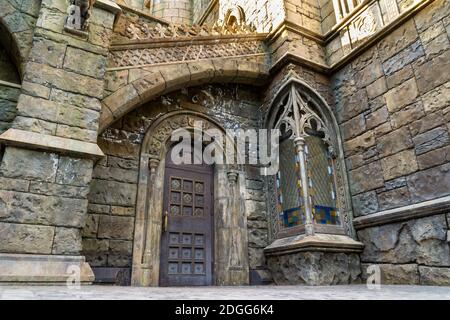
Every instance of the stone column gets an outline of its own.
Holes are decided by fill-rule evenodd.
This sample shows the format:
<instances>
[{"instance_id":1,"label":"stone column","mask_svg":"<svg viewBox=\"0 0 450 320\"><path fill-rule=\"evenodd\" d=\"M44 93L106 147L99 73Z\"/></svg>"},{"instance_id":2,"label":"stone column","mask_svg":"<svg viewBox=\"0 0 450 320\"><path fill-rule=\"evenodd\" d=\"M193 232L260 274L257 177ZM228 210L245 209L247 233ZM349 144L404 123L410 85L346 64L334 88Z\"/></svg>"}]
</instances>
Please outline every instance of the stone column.
<instances>
[{"instance_id":1,"label":"stone column","mask_svg":"<svg viewBox=\"0 0 450 320\"><path fill-rule=\"evenodd\" d=\"M215 277L216 285L245 285L249 283L248 243L247 232L247 222L245 214L245 178L242 173L234 170L228 170L227 172L223 166L216 165L217 172L215 176L215 246ZM222 249L227 247L227 251Z\"/></svg>"},{"instance_id":2,"label":"stone column","mask_svg":"<svg viewBox=\"0 0 450 320\"><path fill-rule=\"evenodd\" d=\"M107 0L97 0L84 29L79 32L65 28L68 2L64 0L43 0L41 6L30 55L26 61L21 93L18 100L18 114L9 130L0 136L0 142L6 146L0 167L0 282L65 283L71 274L82 283L91 283L94 278L92 271L81 254L81 231L85 224L87 205L87 197L94 161L104 155L96 144L99 117L103 92L103 82L109 43L115 16L121 10L116 4Z\"/></svg>"}]
</instances>

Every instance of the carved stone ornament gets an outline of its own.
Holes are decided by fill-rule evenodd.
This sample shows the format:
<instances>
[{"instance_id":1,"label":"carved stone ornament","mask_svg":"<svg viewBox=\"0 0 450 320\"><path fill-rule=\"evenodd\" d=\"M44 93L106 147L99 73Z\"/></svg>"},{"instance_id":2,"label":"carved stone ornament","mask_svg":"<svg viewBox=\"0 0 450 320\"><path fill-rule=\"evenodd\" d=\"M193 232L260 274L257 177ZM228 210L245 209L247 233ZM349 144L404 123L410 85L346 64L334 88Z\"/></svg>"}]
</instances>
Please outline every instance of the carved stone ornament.
<instances>
[{"instance_id":1,"label":"carved stone ornament","mask_svg":"<svg viewBox=\"0 0 450 320\"><path fill-rule=\"evenodd\" d=\"M124 50L115 50L110 52L110 67L123 67L132 66L151 65L172 62L178 62L195 61L203 59L207 59L227 57L232 57L246 55L265 54L265 49L262 41L256 40L252 41L225 43L197 44L190 44L183 46L156 48L128 49Z\"/></svg>"},{"instance_id":2,"label":"carved stone ornament","mask_svg":"<svg viewBox=\"0 0 450 320\"><path fill-rule=\"evenodd\" d=\"M255 33L256 29L253 25L247 25L243 24L239 25L226 25L220 20L216 22L213 26L201 25L173 24L164 25L157 23L154 27L142 21L133 21L127 20L126 33L125 32L126 37L132 40L164 39L179 38L189 38L206 37L211 36L215 37L227 35L246 35Z\"/></svg>"}]
</instances>

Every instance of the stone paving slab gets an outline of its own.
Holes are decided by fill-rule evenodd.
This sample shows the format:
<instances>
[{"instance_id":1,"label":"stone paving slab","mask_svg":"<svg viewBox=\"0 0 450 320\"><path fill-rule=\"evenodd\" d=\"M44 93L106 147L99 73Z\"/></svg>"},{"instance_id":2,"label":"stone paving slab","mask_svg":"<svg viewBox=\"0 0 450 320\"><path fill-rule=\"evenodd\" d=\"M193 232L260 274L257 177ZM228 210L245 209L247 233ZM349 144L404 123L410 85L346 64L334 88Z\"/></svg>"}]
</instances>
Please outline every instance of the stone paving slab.
<instances>
[{"instance_id":1,"label":"stone paving slab","mask_svg":"<svg viewBox=\"0 0 450 320\"><path fill-rule=\"evenodd\" d=\"M128 287L91 285L93 286L83 286L78 289L70 289L64 286L0 286L0 299L5 300L17 299L44 300L161 300L195 299L214 300L331 300L339 299L352 300L378 300L382 299L393 300L450 300L450 287L384 285L378 290L370 290L364 285L332 286L320 286L316 287L304 286L262 286L240 287L182 287L178 288L146 287Z\"/></svg>"}]
</instances>

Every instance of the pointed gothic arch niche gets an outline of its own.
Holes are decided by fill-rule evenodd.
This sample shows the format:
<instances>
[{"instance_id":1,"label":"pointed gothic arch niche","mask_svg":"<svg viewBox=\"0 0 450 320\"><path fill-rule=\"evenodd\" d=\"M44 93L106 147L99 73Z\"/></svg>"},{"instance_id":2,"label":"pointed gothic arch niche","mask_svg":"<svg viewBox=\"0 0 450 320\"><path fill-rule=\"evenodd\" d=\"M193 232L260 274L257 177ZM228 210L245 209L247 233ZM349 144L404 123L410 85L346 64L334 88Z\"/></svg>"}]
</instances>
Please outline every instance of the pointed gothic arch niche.
<instances>
[{"instance_id":1,"label":"pointed gothic arch niche","mask_svg":"<svg viewBox=\"0 0 450 320\"><path fill-rule=\"evenodd\" d=\"M308 235L321 234L329 234L354 236L352 225L352 212L341 139L337 122L331 110L323 98L313 89L299 79L291 78L280 88L271 103L265 121L266 127L280 129L281 133L280 144L280 169L277 175L268 177L269 202L271 226L270 234L272 240L302 234Z\"/></svg>"},{"instance_id":2,"label":"pointed gothic arch niche","mask_svg":"<svg viewBox=\"0 0 450 320\"><path fill-rule=\"evenodd\" d=\"M170 140L172 132L181 128L191 131L195 130L194 121L203 121L203 131L210 129L216 129L224 133L226 132L218 123L206 116L197 112L182 110L168 113L155 121L146 132L141 148L134 238L132 268L132 286L159 286L160 246L162 222L165 163L166 154L173 143ZM214 228L213 284L218 285L244 285L249 283L248 241L247 236L247 222L245 212L245 172L239 168L231 165L214 164L214 213L213 222Z\"/></svg>"},{"instance_id":3,"label":"pointed gothic arch niche","mask_svg":"<svg viewBox=\"0 0 450 320\"><path fill-rule=\"evenodd\" d=\"M246 24L246 20L245 13L242 7L238 6L234 6L234 7L228 9L225 14L224 17L224 25L231 27L235 26L234 27Z\"/></svg>"}]
</instances>

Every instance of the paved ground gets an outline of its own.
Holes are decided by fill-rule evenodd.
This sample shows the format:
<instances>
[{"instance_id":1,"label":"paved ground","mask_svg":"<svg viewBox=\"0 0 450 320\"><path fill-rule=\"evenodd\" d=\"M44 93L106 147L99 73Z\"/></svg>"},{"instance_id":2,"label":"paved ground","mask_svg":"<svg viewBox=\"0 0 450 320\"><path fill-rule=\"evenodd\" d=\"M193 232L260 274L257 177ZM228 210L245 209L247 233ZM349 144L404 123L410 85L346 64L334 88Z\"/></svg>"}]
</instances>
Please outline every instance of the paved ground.
<instances>
[{"instance_id":1,"label":"paved ground","mask_svg":"<svg viewBox=\"0 0 450 320\"><path fill-rule=\"evenodd\" d=\"M421 299L440 299L450 300L450 287L410 286L402 286L382 285L379 290L370 290L364 285L317 287L295 286L263 286L241 287L201 287L169 288L152 288L103 286L95 285L91 286L83 286L79 289L70 289L64 286L18 286L14 287L0 286L0 299L45 299L49 300L72 299L110 299L114 300L121 299L183 299L228 300L249 300L278 299L282 300L293 299L367 299L371 300L380 299Z\"/></svg>"}]
</instances>

